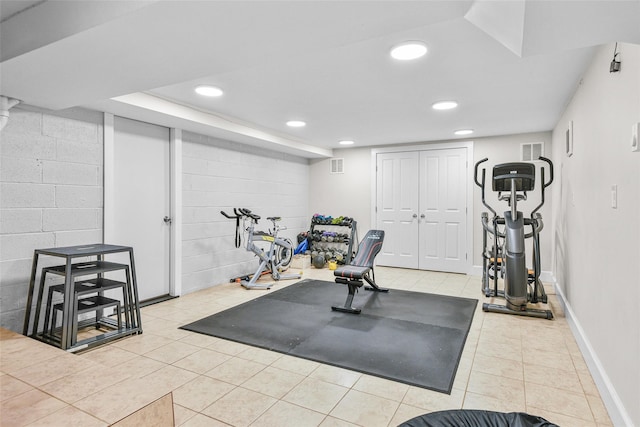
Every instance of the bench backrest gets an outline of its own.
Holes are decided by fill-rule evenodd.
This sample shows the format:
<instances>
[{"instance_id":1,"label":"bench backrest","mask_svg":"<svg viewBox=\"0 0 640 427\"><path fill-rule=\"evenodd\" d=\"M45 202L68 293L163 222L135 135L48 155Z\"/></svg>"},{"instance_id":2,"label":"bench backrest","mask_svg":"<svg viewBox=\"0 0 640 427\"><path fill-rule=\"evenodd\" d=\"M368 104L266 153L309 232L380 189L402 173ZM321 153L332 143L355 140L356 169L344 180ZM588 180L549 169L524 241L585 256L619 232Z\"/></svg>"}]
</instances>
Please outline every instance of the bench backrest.
<instances>
[{"instance_id":1,"label":"bench backrest","mask_svg":"<svg viewBox=\"0 0 640 427\"><path fill-rule=\"evenodd\" d=\"M358 251L354 259L352 260L351 265L365 267L373 267L373 263L376 256L380 251L383 244L385 233L383 230L369 230L361 241L358 247Z\"/></svg>"}]
</instances>

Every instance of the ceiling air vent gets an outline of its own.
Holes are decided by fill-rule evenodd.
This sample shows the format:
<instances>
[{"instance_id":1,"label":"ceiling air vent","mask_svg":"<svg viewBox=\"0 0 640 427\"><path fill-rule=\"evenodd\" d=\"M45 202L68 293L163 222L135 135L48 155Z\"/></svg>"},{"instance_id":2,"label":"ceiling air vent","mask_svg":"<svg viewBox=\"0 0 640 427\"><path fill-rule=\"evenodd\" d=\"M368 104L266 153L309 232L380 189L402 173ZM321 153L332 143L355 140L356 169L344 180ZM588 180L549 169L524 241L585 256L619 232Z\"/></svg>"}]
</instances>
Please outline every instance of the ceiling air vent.
<instances>
[{"instance_id":1,"label":"ceiling air vent","mask_svg":"<svg viewBox=\"0 0 640 427\"><path fill-rule=\"evenodd\" d=\"M525 143L521 144L521 161L531 161L538 160L539 157L544 155L544 149L543 151L544 146L542 142L535 143Z\"/></svg>"},{"instance_id":2,"label":"ceiling air vent","mask_svg":"<svg viewBox=\"0 0 640 427\"><path fill-rule=\"evenodd\" d=\"M344 173L344 159L342 158L332 158L330 164L330 173L333 174L340 174Z\"/></svg>"}]
</instances>

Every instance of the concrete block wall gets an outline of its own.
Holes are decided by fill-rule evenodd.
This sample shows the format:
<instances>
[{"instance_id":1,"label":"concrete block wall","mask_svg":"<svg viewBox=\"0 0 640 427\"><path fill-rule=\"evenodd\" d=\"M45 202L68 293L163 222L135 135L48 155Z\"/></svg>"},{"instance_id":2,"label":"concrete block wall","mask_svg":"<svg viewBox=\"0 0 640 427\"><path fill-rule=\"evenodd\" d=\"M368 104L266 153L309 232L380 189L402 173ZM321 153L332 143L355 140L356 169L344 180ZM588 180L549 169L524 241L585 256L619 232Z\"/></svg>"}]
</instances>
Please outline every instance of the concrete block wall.
<instances>
[{"instance_id":1,"label":"concrete block wall","mask_svg":"<svg viewBox=\"0 0 640 427\"><path fill-rule=\"evenodd\" d=\"M309 229L310 221L308 210L309 167L308 160L284 154L185 132L183 138L183 241L182 288L184 294L215 285L228 282L231 278L255 272L258 265L257 258L243 248L235 248L235 221L224 218L219 211L232 212L234 207L246 207L264 218L271 216L282 216L282 225L289 229L280 234L290 238L296 245L296 234ZM266 219L261 219L258 229L266 230L270 224Z\"/></svg>"},{"instance_id":2,"label":"concrete block wall","mask_svg":"<svg viewBox=\"0 0 640 427\"><path fill-rule=\"evenodd\" d=\"M54 113L27 106L20 105L11 109L8 125L0 132L0 326L16 331L22 332L33 253L34 249L40 248L102 242L103 172L103 133L101 113L79 109L74 109ZM53 265L61 262L44 256L44 265Z\"/></svg>"}]
</instances>

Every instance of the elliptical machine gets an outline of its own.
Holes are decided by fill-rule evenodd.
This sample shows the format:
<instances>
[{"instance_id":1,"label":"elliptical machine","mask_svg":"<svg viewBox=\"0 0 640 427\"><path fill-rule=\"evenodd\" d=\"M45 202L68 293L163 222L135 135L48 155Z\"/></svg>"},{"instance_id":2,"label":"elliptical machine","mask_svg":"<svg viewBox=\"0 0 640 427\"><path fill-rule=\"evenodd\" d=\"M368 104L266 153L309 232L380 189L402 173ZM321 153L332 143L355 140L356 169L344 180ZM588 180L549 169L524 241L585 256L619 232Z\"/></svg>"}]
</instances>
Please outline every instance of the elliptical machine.
<instances>
[{"instance_id":1,"label":"elliptical machine","mask_svg":"<svg viewBox=\"0 0 640 427\"><path fill-rule=\"evenodd\" d=\"M545 202L545 190L553 181L553 163L547 157L538 158L547 163L550 173L550 180L545 183L545 167L541 167L541 202L531 213L529 218L525 218L523 212L517 211L517 201L527 200L527 192L535 189L535 164L521 162L500 164L493 167L492 190L498 192L498 199L508 203L510 208L501 218L485 199L485 180L486 170L482 168L482 179L478 182L478 170L480 165L489 159L485 158L475 163L474 182L481 188L483 205L493 214L491 219L486 211L481 214L483 229L483 271L482 286L486 297L505 297L506 305L483 303L483 311L552 319L554 314L549 310L527 308L528 303L547 303L547 296L539 277L541 272L539 234L543 227L542 217L538 212ZM527 269L525 257L525 240L532 238L532 270ZM498 290L498 275L503 279L504 285L502 290ZM489 233L493 238L493 248L487 247ZM531 226L531 232L524 233L527 226Z\"/></svg>"}]
</instances>

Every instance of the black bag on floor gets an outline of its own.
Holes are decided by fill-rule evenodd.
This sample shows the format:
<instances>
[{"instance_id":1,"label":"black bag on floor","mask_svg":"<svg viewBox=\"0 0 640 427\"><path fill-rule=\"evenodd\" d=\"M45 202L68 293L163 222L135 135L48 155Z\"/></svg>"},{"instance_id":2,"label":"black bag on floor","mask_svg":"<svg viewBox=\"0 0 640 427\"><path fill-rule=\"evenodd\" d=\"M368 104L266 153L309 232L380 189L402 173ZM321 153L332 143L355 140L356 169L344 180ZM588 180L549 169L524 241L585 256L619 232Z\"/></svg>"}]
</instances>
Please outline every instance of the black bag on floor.
<instances>
[{"instance_id":1,"label":"black bag on floor","mask_svg":"<svg viewBox=\"0 0 640 427\"><path fill-rule=\"evenodd\" d=\"M555 424L548 421L541 417L519 412L504 413L480 410L449 410L443 411L435 412L419 416L402 423L399 427L560 427Z\"/></svg>"}]
</instances>

